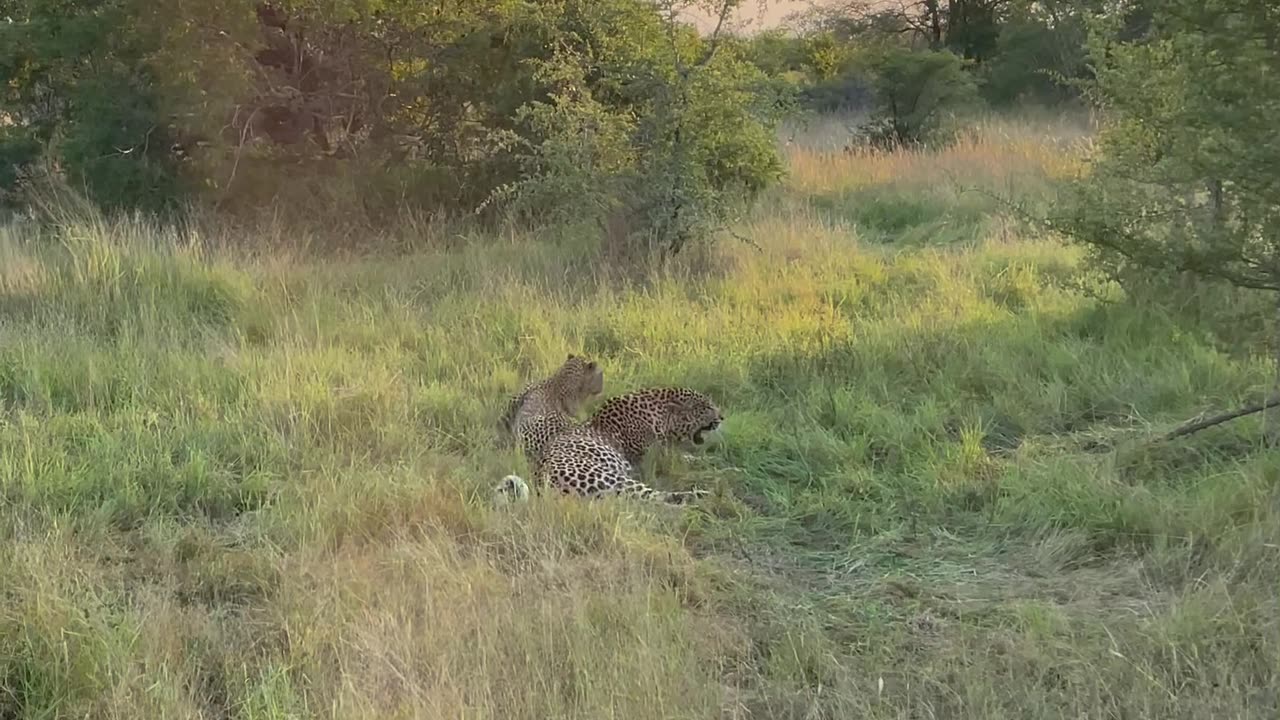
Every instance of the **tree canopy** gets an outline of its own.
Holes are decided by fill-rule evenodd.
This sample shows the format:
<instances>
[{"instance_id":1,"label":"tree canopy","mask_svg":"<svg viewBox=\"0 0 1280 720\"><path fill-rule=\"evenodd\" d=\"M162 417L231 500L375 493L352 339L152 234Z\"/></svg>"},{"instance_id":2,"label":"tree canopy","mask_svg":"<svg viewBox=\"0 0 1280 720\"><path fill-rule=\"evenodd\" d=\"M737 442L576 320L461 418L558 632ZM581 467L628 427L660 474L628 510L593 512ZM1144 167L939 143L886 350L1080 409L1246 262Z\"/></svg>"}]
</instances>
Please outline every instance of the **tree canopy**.
<instances>
[{"instance_id":1,"label":"tree canopy","mask_svg":"<svg viewBox=\"0 0 1280 720\"><path fill-rule=\"evenodd\" d=\"M1093 35L1092 54L1099 60L1092 94L1107 117L1089 174L1073 186L1074 209L1061 228L1097 250L1100 258L1119 271L1174 270L1222 279L1241 287L1280 291L1280 140L1275 133L1275 119L1280 111L1280 6L1251 0L1152 0L1148 5L1151 21L1146 34L1128 39L1116 30L1117 17L1100 19Z\"/></svg>"}]
</instances>

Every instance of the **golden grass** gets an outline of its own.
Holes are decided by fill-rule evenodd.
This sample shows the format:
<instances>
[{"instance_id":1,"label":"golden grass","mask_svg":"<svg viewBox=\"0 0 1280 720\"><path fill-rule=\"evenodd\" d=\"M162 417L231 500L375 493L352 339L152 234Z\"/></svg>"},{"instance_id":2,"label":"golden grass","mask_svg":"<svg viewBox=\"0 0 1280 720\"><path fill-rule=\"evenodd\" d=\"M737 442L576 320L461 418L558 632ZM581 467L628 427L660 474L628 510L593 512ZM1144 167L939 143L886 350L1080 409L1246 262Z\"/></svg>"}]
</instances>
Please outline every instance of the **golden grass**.
<instances>
[{"instance_id":1,"label":"golden grass","mask_svg":"<svg viewBox=\"0 0 1280 720\"><path fill-rule=\"evenodd\" d=\"M940 148L923 147L888 150L869 148L845 149L843 145L831 141L840 131L822 127L788 145L789 185L799 192L813 194L893 185L918 186L937 186L943 184L979 185L987 188L1004 189L1019 181L1073 177L1082 170L1081 161L1089 145L1090 136L1080 127L1067 119L1050 128L1030 121L990 118L960 130L953 141Z\"/></svg>"}]
</instances>

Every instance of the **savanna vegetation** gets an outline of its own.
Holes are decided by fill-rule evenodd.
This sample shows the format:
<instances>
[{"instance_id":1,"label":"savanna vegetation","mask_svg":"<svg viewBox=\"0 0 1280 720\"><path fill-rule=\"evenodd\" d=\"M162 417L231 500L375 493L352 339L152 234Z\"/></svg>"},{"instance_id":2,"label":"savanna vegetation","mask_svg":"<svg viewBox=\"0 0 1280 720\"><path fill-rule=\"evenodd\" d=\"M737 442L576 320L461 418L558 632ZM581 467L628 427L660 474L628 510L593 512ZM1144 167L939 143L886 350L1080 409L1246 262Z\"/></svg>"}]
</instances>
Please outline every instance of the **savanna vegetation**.
<instances>
[{"instance_id":1,"label":"savanna vegetation","mask_svg":"<svg viewBox=\"0 0 1280 720\"><path fill-rule=\"evenodd\" d=\"M0 718L1276 718L1280 702L1280 418L1255 411L1223 423L1182 424L1243 406L1262 407L1275 392L1280 261L1280 149L1271 120L1280 108L1280 11L1250 0L1059 3L989 0L853 3L804 18L801 32L732 33L725 4L703 8L717 29L698 35L669 4L624 0L478 3L0 0L0 473ZM706 448L657 450L640 470L656 487L713 491L690 508L551 497L496 509L489 502L497 480L528 465L493 432L506 396L575 352L601 362L607 396L650 384L681 384L712 394L726 415L720 439Z\"/></svg>"}]
</instances>

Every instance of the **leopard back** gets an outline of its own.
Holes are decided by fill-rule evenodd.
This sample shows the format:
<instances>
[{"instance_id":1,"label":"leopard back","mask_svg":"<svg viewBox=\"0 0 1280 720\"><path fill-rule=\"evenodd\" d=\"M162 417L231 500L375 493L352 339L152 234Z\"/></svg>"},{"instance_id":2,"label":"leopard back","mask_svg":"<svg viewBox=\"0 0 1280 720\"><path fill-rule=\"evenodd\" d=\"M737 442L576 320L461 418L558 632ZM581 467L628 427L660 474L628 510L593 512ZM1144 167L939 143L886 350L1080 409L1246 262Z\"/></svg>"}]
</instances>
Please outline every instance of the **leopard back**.
<instances>
[{"instance_id":1,"label":"leopard back","mask_svg":"<svg viewBox=\"0 0 1280 720\"><path fill-rule=\"evenodd\" d=\"M570 354L560 368L548 378L528 385L518 394L509 399L499 422L499 428L502 433L513 436L522 453L536 467L549 441L565 430L576 425L575 417L587 400L603 391L603 371L597 363L587 358Z\"/></svg>"}]
</instances>

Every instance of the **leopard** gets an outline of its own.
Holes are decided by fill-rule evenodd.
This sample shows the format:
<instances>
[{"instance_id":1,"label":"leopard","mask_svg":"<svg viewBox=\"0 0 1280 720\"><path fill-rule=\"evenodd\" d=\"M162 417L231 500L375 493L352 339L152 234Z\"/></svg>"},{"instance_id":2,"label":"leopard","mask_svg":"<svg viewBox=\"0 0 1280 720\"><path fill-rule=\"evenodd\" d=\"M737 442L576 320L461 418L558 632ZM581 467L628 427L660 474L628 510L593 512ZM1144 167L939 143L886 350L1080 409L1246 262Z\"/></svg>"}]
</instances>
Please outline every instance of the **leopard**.
<instances>
[{"instance_id":1,"label":"leopard","mask_svg":"<svg viewBox=\"0 0 1280 720\"><path fill-rule=\"evenodd\" d=\"M509 398L498 423L500 436L513 438L517 446L529 462L535 473L547 444L560 433L578 424L575 416L590 399L602 393L604 380L603 370L595 360L570 353L564 363L549 377L529 384L519 393Z\"/></svg>"},{"instance_id":2,"label":"leopard","mask_svg":"<svg viewBox=\"0 0 1280 720\"><path fill-rule=\"evenodd\" d=\"M659 442L679 442L687 438L697 445L703 445L705 433L718 429L723 420L718 408L707 395L691 389L674 387L659 387L638 390L611 398L601 405L591 416L587 425L611 438L613 444L633 466L638 465L649 448Z\"/></svg>"},{"instance_id":3,"label":"leopard","mask_svg":"<svg viewBox=\"0 0 1280 720\"><path fill-rule=\"evenodd\" d=\"M651 487L637 478L636 467L648 449L658 443L678 444L690 439L697 446L705 443L705 434L717 430L723 422L722 412L707 395L688 388L661 387L638 390L609 399L584 424L566 428L546 446L535 476L535 486L557 489L563 494L591 498L617 495L672 504L685 504L709 494L704 488L685 491L662 491ZM508 476L499 490L509 492L518 487L519 476Z\"/></svg>"}]
</instances>

